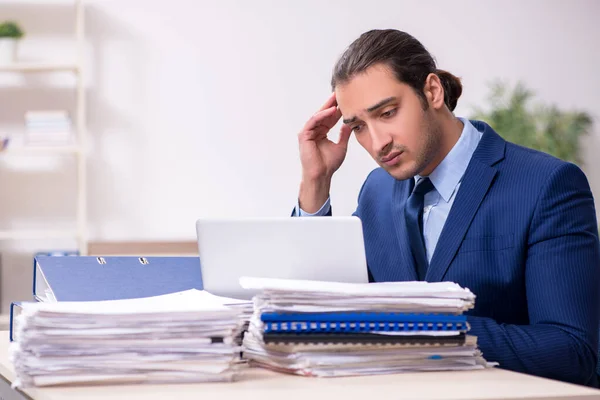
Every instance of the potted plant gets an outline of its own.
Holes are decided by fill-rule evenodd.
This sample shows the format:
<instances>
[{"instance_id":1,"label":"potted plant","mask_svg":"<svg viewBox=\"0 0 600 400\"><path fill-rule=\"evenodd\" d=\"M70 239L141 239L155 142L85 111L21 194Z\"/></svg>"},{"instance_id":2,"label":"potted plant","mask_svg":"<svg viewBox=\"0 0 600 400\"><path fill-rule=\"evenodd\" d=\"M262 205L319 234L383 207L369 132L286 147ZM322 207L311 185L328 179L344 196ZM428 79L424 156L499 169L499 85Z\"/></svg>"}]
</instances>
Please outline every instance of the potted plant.
<instances>
[{"instance_id":1,"label":"potted plant","mask_svg":"<svg viewBox=\"0 0 600 400\"><path fill-rule=\"evenodd\" d=\"M580 142L582 137L590 133L593 122L591 115L581 110L562 110L554 105L530 103L535 94L521 83L517 83L512 89L505 83L497 81L492 86L488 111L477 108L471 118L485 121L502 136L507 140L520 145L542 151L567 161L582 165Z\"/></svg>"},{"instance_id":2,"label":"potted plant","mask_svg":"<svg viewBox=\"0 0 600 400\"><path fill-rule=\"evenodd\" d=\"M24 33L17 23L11 21L7 21L0 24L0 64L6 64L15 63L17 56L17 47L19 39L21 39Z\"/></svg>"}]
</instances>

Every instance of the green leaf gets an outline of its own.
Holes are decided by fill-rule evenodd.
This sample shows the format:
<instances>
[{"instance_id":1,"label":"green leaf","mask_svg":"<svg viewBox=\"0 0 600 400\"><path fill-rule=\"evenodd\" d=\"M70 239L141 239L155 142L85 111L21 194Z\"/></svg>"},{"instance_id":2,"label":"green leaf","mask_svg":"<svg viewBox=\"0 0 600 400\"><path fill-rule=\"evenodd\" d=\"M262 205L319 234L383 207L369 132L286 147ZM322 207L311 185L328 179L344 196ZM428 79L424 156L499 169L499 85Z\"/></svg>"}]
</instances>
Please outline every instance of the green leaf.
<instances>
[{"instance_id":1,"label":"green leaf","mask_svg":"<svg viewBox=\"0 0 600 400\"><path fill-rule=\"evenodd\" d=\"M519 81L512 89L505 82L495 81L490 86L489 105L485 112L482 108L475 108L470 118L486 122L507 141L530 148L542 151L564 160L578 164L582 163L580 152L580 138L590 133L593 121L590 115L582 110L569 111L560 109L554 105L549 105L540 103L532 104L535 94Z\"/></svg>"}]
</instances>

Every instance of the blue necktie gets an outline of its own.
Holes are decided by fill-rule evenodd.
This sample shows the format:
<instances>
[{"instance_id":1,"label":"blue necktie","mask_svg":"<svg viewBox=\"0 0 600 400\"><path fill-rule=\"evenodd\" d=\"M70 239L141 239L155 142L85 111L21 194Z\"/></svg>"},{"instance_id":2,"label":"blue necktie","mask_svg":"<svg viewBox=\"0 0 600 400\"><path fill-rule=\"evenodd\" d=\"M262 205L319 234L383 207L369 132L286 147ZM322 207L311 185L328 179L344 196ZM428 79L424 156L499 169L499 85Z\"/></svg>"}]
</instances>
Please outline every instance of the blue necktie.
<instances>
[{"instance_id":1,"label":"blue necktie","mask_svg":"<svg viewBox=\"0 0 600 400\"><path fill-rule=\"evenodd\" d=\"M429 263L427 258L423 236L422 219L425 194L434 189L434 187L429 178L422 178L416 185L413 190L406 203L405 210L405 214L406 224L410 245L417 269L419 280L424 280ZM411 179L413 183L414 185L414 179Z\"/></svg>"}]
</instances>

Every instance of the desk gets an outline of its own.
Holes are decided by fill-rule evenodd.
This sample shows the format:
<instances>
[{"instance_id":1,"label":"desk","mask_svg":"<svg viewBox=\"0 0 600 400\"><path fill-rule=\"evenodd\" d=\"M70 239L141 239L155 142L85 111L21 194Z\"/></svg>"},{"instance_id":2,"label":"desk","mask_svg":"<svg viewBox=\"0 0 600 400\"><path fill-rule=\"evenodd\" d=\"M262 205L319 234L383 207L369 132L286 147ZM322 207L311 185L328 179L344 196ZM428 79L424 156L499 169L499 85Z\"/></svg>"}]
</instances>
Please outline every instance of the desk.
<instances>
[{"instance_id":1,"label":"desk","mask_svg":"<svg viewBox=\"0 0 600 400\"><path fill-rule=\"evenodd\" d=\"M69 400L125 399L130 400L143 399L154 400L174 399L183 400L213 399L224 400L307 400L325 399L329 400L438 399L528 399L600 399L600 391L576 385L568 384L498 369L477 371L412 373L350 378L311 378L279 374L259 369L249 369L239 381L231 383L212 383L208 384L100 386L30 389L23 393L7 390L15 376L8 358L8 332L0 332L0 399Z\"/></svg>"}]
</instances>

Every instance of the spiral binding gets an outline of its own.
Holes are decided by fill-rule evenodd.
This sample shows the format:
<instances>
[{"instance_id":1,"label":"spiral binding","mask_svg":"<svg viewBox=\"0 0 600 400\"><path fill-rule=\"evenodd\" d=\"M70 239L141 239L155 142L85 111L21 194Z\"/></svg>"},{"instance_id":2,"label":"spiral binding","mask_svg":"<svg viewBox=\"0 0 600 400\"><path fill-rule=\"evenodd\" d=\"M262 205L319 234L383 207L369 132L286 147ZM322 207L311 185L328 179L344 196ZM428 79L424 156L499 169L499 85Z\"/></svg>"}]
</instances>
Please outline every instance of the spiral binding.
<instances>
[{"instance_id":1,"label":"spiral binding","mask_svg":"<svg viewBox=\"0 0 600 400\"><path fill-rule=\"evenodd\" d=\"M287 322L288 321L280 322L265 322L264 333L284 333L288 332L295 333L326 332L349 332L402 331L406 332L425 331L467 331L469 327L466 321L440 322L399 322L395 321L381 322L339 321L317 321L307 322L303 321Z\"/></svg>"}]
</instances>

